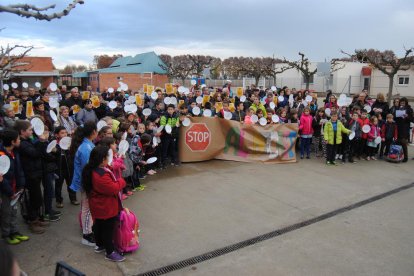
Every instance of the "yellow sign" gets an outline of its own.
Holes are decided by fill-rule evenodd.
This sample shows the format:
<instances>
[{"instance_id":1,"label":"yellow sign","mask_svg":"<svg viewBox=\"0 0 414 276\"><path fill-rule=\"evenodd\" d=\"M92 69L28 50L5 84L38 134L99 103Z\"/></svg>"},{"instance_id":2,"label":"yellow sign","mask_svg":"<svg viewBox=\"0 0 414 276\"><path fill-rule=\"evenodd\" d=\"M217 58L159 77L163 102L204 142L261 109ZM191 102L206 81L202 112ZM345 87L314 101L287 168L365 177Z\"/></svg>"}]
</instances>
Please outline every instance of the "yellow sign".
<instances>
[{"instance_id":1,"label":"yellow sign","mask_svg":"<svg viewBox=\"0 0 414 276\"><path fill-rule=\"evenodd\" d=\"M243 94L243 87L237 87L236 92L237 97L239 97L240 98Z\"/></svg>"},{"instance_id":2,"label":"yellow sign","mask_svg":"<svg viewBox=\"0 0 414 276\"><path fill-rule=\"evenodd\" d=\"M27 101L26 104L26 117L29 118L34 116L33 103L32 101Z\"/></svg>"},{"instance_id":3,"label":"yellow sign","mask_svg":"<svg viewBox=\"0 0 414 276\"><path fill-rule=\"evenodd\" d=\"M98 108L100 105L100 101L98 96L93 96L92 98L91 96L92 105L94 108Z\"/></svg>"},{"instance_id":4,"label":"yellow sign","mask_svg":"<svg viewBox=\"0 0 414 276\"><path fill-rule=\"evenodd\" d=\"M82 94L82 100L86 100L90 98L90 92L88 91L83 91Z\"/></svg>"},{"instance_id":5,"label":"yellow sign","mask_svg":"<svg viewBox=\"0 0 414 276\"><path fill-rule=\"evenodd\" d=\"M74 105L73 108L73 114L74 114L78 113L81 109L80 106L76 105Z\"/></svg>"},{"instance_id":6,"label":"yellow sign","mask_svg":"<svg viewBox=\"0 0 414 276\"><path fill-rule=\"evenodd\" d=\"M143 86L144 93L147 93L148 86L149 85L145 84Z\"/></svg>"},{"instance_id":7,"label":"yellow sign","mask_svg":"<svg viewBox=\"0 0 414 276\"><path fill-rule=\"evenodd\" d=\"M180 107L184 104L184 100L179 100L179 107Z\"/></svg>"},{"instance_id":8,"label":"yellow sign","mask_svg":"<svg viewBox=\"0 0 414 276\"><path fill-rule=\"evenodd\" d=\"M173 88L173 84L171 83L166 83L165 85L165 89L167 94L171 94L174 93Z\"/></svg>"},{"instance_id":9,"label":"yellow sign","mask_svg":"<svg viewBox=\"0 0 414 276\"><path fill-rule=\"evenodd\" d=\"M155 89L156 88L152 85L147 85L147 92L146 92L149 96Z\"/></svg>"},{"instance_id":10,"label":"yellow sign","mask_svg":"<svg viewBox=\"0 0 414 276\"><path fill-rule=\"evenodd\" d=\"M173 94L177 95L177 87L174 86L173 89Z\"/></svg>"},{"instance_id":11,"label":"yellow sign","mask_svg":"<svg viewBox=\"0 0 414 276\"><path fill-rule=\"evenodd\" d=\"M14 100L16 101L11 101L10 103L11 107L12 105L13 111L15 114L20 114L19 108L20 104L20 101L18 100Z\"/></svg>"},{"instance_id":12,"label":"yellow sign","mask_svg":"<svg viewBox=\"0 0 414 276\"><path fill-rule=\"evenodd\" d=\"M230 103L229 104L229 109L231 112L235 112L235 106L233 102L232 102Z\"/></svg>"},{"instance_id":13,"label":"yellow sign","mask_svg":"<svg viewBox=\"0 0 414 276\"><path fill-rule=\"evenodd\" d=\"M136 94L135 97L136 104L137 106L141 106L142 104L142 99L140 94Z\"/></svg>"},{"instance_id":14,"label":"yellow sign","mask_svg":"<svg viewBox=\"0 0 414 276\"><path fill-rule=\"evenodd\" d=\"M216 113L219 113L223 108L223 103L221 102L216 102L215 106L216 110Z\"/></svg>"},{"instance_id":15,"label":"yellow sign","mask_svg":"<svg viewBox=\"0 0 414 276\"><path fill-rule=\"evenodd\" d=\"M202 105L203 107L206 103L210 101L210 95L203 95L203 100Z\"/></svg>"}]
</instances>

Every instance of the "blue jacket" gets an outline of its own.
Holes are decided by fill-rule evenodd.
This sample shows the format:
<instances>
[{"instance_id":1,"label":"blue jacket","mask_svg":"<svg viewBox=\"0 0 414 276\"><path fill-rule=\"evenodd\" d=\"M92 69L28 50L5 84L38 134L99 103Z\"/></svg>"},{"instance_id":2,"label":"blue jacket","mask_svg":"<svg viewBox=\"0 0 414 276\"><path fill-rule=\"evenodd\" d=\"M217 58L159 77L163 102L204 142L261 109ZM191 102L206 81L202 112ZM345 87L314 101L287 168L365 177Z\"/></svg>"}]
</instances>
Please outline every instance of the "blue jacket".
<instances>
[{"instance_id":1,"label":"blue jacket","mask_svg":"<svg viewBox=\"0 0 414 276\"><path fill-rule=\"evenodd\" d=\"M91 151L95 146L91 141L85 138L84 139L82 143L79 147L75 155L74 162L74 173L72 181L70 188L74 191L76 192L81 190L82 171L86 164L88 163Z\"/></svg>"},{"instance_id":2,"label":"blue jacket","mask_svg":"<svg viewBox=\"0 0 414 276\"><path fill-rule=\"evenodd\" d=\"M19 152L16 150L13 151L14 155L14 158L8 154L5 148L2 145L0 148L0 155L7 155L10 160L10 167L7 173L3 177L3 181L0 185L0 192L5 195L9 197L13 196L17 191L24 188L25 184L25 179L23 171L21 166ZM16 182L15 190L13 190L12 183L14 178Z\"/></svg>"}]
</instances>

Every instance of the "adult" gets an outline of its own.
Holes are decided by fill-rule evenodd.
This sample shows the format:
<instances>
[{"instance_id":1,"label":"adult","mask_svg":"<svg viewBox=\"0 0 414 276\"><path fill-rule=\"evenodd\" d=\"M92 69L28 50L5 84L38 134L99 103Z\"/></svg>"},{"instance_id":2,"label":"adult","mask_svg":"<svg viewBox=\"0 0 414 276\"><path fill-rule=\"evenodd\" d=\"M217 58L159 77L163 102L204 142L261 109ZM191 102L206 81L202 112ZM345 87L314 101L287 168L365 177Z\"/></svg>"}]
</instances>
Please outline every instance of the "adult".
<instances>
[{"instance_id":1,"label":"adult","mask_svg":"<svg viewBox=\"0 0 414 276\"><path fill-rule=\"evenodd\" d=\"M386 118L386 116L389 112L389 108L388 104L385 100L385 97L383 93L378 93L376 99L376 100L372 106L372 109L370 113L371 117L373 115L381 114L383 120L387 119Z\"/></svg>"},{"instance_id":2,"label":"adult","mask_svg":"<svg viewBox=\"0 0 414 276\"><path fill-rule=\"evenodd\" d=\"M357 97L356 96L350 106L350 110L351 110L355 107L359 107L361 110L364 109L365 105L367 105L368 104L367 99L367 93L365 92L360 92Z\"/></svg>"},{"instance_id":3,"label":"adult","mask_svg":"<svg viewBox=\"0 0 414 276\"><path fill-rule=\"evenodd\" d=\"M7 104L3 106L3 109L5 113L5 116L3 117L4 125L5 128L10 127L8 128L13 128L17 119L16 117L12 106L8 104Z\"/></svg>"},{"instance_id":4,"label":"adult","mask_svg":"<svg viewBox=\"0 0 414 276\"><path fill-rule=\"evenodd\" d=\"M77 124L81 126L90 121L96 123L98 122L98 119L95 112L92 107L92 101L88 99L89 100L86 100L84 104L84 108L76 114L76 120Z\"/></svg>"},{"instance_id":5,"label":"adult","mask_svg":"<svg viewBox=\"0 0 414 276\"><path fill-rule=\"evenodd\" d=\"M97 128L96 123L92 122L86 122L83 127L80 127L78 132L74 133L81 137L74 138L75 141L80 140L77 138L83 138L82 142L76 151L74 158L74 173L72 181L70 188L76 192L81 191L81 220L83 235L81 242L82 244L90 246L95 246L95 240L92 232L92 228L93 222L92 220L87 196L82 186L82 171L89 159L90 154L92 150L95 146L93 142L97 137ZM73 147L70 151L74 151ZM78 145L73 145L74 148Z\"/></svg>"},{"instance_id":6,"label":"adult","mask_svg":"<svg viewBox=\"0 0 414 276\"><path fill-rule=\"evenodd\" d=\"M394 117L397 125L398 131L398 139L399 145L400 143L403 149L404 155L404 157L403 162L407 162L408 158L408 154L407 145L409 140L410 134L410 122L412 122L413 116L413 110L409 104L408 106L408 100L404 97L402 98L401 98L399 102L400 104L399 108L395 110Z\"/></svg>"},{"instance_id":7,"label":"adult","mask_svg":"<svg viewBox=\"0 0 414 276\"><path fill-rule=\"evenodd\" d=\"M83 106L83 102L78 89L77 87L71 89L71 95L68 99L64 101L63 105L67 106L72 112L74 108L74 106L79 106L81 109Z\"/></svg>"},{"instance_id":8,"label":"adult","mask_svg":"<svg viewBox=\"0 0 414 276\"><path fill-rule=\"evenodd\" d=\"M77 127L77 125L73 119L69 115L69 108L66 106L61 106L60 109L60 114L58 120L59 125L64 127L67 131L68 135L69 136L73 135L74 132Z\"/></svg>"},{"instance_id":9,"label":"adult","mask_svg":"<svg viewBox=\"0 0 414 276\"><path fill-rule=\"evenodd\" d=\"M325 104L325 108L329 108L331 109L333 107L337 108L336 109L338 108L337 99L335 95L331 94L329 98L329 101Z\"/></svg>"},{"instance_id":10,"label":"adult","mask_svg":"<svg viewBox=\"0 0 414 276\"><path fill-rule=\"evenodd\" d=\"M34 108L34 112L35 116L39 117L48 128L50 130L52 129L53 125L52 119L51 118L49 114L45 109L45 105L43 101L42 100L38 100L33 104Z\"/></svg>"}]
</instances>

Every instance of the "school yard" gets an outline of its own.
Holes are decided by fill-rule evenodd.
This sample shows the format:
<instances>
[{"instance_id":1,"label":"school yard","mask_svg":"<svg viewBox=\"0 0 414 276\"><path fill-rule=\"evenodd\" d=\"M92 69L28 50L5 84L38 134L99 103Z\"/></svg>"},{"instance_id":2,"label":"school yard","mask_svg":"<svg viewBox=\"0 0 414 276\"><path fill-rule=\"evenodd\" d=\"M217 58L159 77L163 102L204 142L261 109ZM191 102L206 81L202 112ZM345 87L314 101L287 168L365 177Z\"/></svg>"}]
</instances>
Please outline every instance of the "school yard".
<instances>
[{"instance_id":1,"label":"school yard","mask_svg":"<svg viewBox=\"0 0 414 276\"><path fill-rule=\"evenodd\" d=\"M61 221L52 224L45 235L31 236L31 241L13 247L23 269L30 275L53 275L56 261L62 260L89 275L136 275L153 270L153 274L171 271L170 275L414 275L414 215L413 208L414 186L406 186L414 180L414 161L410 159L406 164L393 164L382 161L360 161L356 164L350 164L328 167L321 161L315 159L301 160L296 164L263 165L214 160L208 162L184 164L180 167L169 169L143 180L147 188L125 201L125 205L136 213L141 223L141 248L136 253L127 256L127 262L116 264L106 261L89 247L80 244L80 231L77 219L79 207L69 205L66 200ZM228 248L223 248L267 233L271 234L253 240ZM405 189L388 192L404 185ZM414 155L414 148L410 147L410 157ZM232 252L222 255L226 250ZM201 255L199 259L190 258ZM20 227L27 233L25 226Z\"/></svg>"}]
</instances>

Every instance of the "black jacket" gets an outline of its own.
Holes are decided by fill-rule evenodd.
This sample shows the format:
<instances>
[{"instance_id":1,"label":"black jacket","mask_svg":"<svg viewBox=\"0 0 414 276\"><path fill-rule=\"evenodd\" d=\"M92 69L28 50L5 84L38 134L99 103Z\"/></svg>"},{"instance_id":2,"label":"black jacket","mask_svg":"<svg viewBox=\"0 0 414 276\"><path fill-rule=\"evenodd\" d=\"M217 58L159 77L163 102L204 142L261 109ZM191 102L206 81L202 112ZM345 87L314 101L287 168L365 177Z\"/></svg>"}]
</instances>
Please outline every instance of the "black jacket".
<instances>
[{"instance_id":1,"label":"black jacket","mask_svg":"<svg viewBox=\"0 0 414 276\"><path fill-rule=\"evenodd\" d=\"M33 141L29 139L25 139L21 138L21 142L18 151L20 155L21 165L25 174L26 178L35 178L42 177L42 173L43 171L42 166L41 153L36 146L37 142L33 142Z\"/></svg>"},{"instance_id":2,"label":"black jacket","mask_svg":"<svg viewBox=\"0 0 414 276\"><path fill-rule=\"evenodd\" d=\"M50 173L56 173L58 168L56 163L57 157L56 153L47 153L47 147L49 143L48 141L41 142L39 141L36 145L36 146L41 154L42 164L43 173L44 175Z\"/></svg>"},{"instance_id":3,"label":"black jacket","mask_svg":"<svg viewBox=\"0 0 414 276\"><path fill-rule=\"evenodd\" d=\"M406 111L407 117L404 118L400 117L396 117L396 110L395 113L392 115L394 115L394 119L397 125L398 131L398 139L409 139L410 135L410 122L412 122L413 118L413 111L411 107L409 106L407 106L403 109Z\"/></svg>"},{"instance_id":4,"label":"black jacket","mask_svg":"<svg viewBox=\"0 0 414 276\"><path fill-rule=\"evenodd\" d=\"M81 97L75 98L71 96L69 99L65 100L63 105L64 105L70 108L75 105L77 105L81 107L82 109L83 107L83 101Z\"/></svg>"},{"instance_id":5,"label":"black jacket","mask_svg":"<svg viewBox=\"0 0 414 276\"><path fill-rule=\"evenodd\" d=\"M13 196L17 191L24 188L25 184L25 179L23 171L21 165L20 157L17 150L13 150L14 158L9 154L2 145L0 148L0 156L5 155L9 156L10 162L10 167L7 173L3 177L3 181L0 185L0 192L5 195L9 197ZM13 178L15 181L15 188L13 191Z\"/></svg>"}]
</instances>

